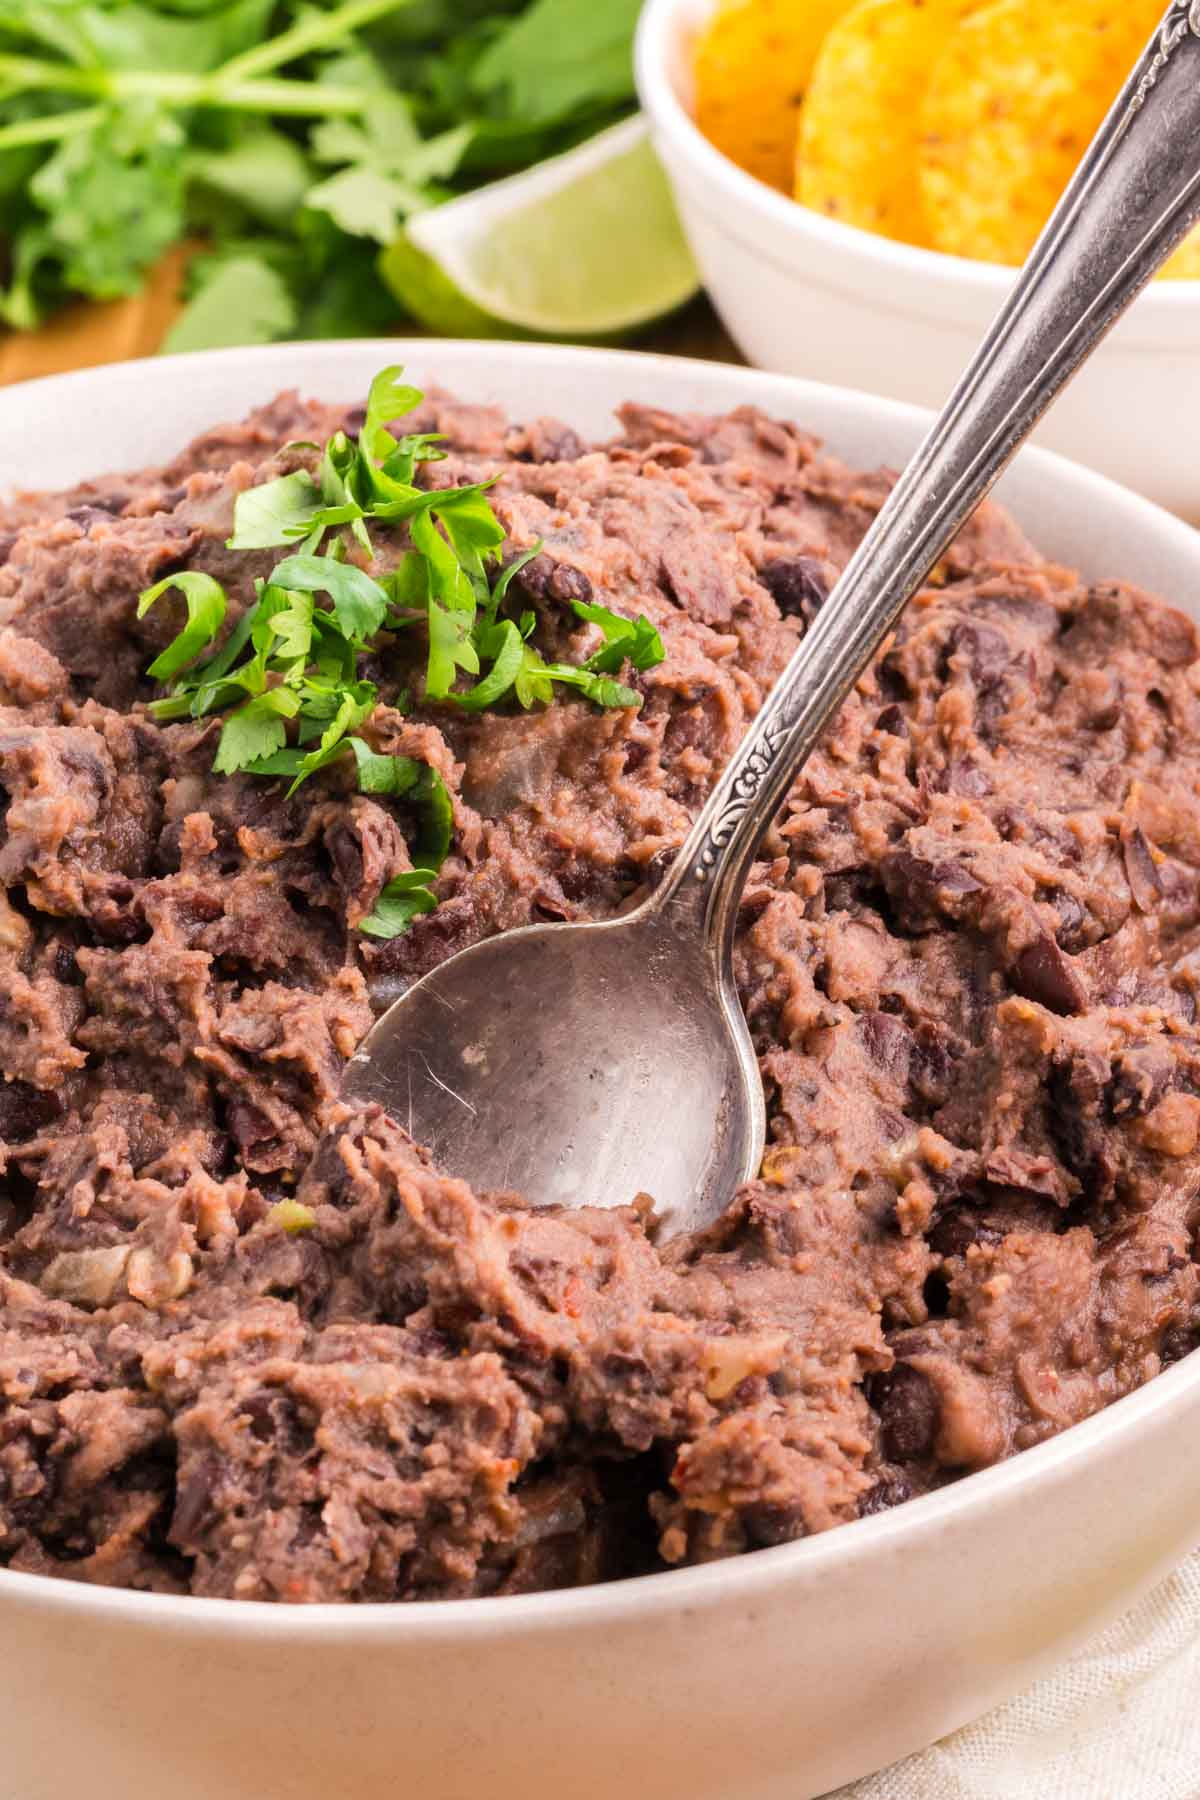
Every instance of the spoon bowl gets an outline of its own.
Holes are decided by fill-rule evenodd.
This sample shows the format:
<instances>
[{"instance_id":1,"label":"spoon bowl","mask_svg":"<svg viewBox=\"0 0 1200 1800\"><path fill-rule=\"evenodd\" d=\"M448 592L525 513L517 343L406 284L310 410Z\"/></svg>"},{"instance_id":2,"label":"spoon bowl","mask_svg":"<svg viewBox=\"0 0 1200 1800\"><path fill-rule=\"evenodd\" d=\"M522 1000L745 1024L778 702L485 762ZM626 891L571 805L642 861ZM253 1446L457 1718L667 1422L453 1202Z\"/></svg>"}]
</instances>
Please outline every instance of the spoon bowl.
<instances>
[{"instance_id":1,"label":"spoon bowl","mask_svg":"<svg viewBox=\"0 0 1200 1800\"><path fill-rule=\"evenodd\" d=\"M382 1017L347 1068L346 1090L353 1098L377 1102L428 1147L441 1167L467 1175L477 1189L517 1191L530 1204L619 1206L649 1195L665 1235L702 1227L724 1210L738 1185L756 1175L764 1146L765 1112L755 1052L736 996L717 976L702 938L683 928L675 910L650 903L612 922L536 925L482 941L431 970Z\"/></svg>"}]
</instances>

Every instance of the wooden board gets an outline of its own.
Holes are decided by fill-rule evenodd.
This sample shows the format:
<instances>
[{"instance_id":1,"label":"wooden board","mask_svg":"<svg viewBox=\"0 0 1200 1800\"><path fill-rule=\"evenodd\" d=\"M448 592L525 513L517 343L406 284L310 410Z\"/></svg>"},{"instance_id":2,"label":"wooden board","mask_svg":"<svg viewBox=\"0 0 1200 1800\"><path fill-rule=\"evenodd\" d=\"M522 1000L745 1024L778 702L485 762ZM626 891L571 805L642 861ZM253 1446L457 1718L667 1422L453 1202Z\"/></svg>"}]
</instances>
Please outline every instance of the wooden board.
<instances>
[{"instance_id":1,"label":"wooden board","mask_svg":"<svg viewBox=\"0 0 1200 1800\"><path fill-rule=\"evenodd\" d=\"M178 292L188 253L186 246L178 246L155 267L144 290L136 297L102 303L79 303L67 307L36 332L0 334L0 384L154 354L180 307Z\"/></svg>"}]
</instances>

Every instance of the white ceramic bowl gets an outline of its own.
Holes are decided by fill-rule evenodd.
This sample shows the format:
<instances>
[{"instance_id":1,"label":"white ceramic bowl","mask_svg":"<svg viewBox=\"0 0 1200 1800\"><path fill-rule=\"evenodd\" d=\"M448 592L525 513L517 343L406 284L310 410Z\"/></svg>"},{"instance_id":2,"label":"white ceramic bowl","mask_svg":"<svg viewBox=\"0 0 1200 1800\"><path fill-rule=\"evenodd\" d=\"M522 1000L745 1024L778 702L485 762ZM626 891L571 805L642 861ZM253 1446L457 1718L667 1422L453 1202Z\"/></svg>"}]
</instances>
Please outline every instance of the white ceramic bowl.
<instances>
[{"instance_id":1,"label":"white ceramic bowl","mask_svg":"<svg viewBox=\"0 0 1200 1800\"><path fill-rule=\"evenodd\" d=\"M693 43L717 0L647 0L639 28L636 69L640 96L705 283L732 336L750 360L761 367L834 382L937 408L945 399L1014 281L1010 270L899 244L811 212L742 171L706 141L691 118ZM1085 462L1188 518L1200 520L1200 282L1157 283L1141 296L1041 427L1036 441Z\"/></svg>"},{"instance_id":2,"label":"white ceramic bowl","mask_svg":"<svg viewBox=\"0 0 1200 1800\"><path fill-rule=\"evenodd\" d=\"M604 1800L632 1789L662 1800L803 1800L915 1749L1014 1692L1134 1598L1200 1538L1200 1354L1055 1441L889 1513L742 1559L567 1593L406 1606L285 1608L94 1589L0 1570L0 1795L3 1800L57 1800L75 1790L99 1800L149 1793L175 1800L378 1800L393 1793L447 1800ZM917 411L857 394L743 370L602 351L397 341L227 351L122 365L0 391L0 486L58 484L172 454L198 428L238 414L290 384L325 400L358 398L377 366L403 359L415 378L502 403L520 417L551 411L590 435L608 430L612 404L628 396L680 410L724 409L747 400L813 428L854 463L904 462L928 423ZM1200 610L1200 540L1186 527L1096 476L1040 453L1025 453L1007 476L1003 495L1043 549L1092 573L1136 579Z\"/></svg>"}]
</instances>

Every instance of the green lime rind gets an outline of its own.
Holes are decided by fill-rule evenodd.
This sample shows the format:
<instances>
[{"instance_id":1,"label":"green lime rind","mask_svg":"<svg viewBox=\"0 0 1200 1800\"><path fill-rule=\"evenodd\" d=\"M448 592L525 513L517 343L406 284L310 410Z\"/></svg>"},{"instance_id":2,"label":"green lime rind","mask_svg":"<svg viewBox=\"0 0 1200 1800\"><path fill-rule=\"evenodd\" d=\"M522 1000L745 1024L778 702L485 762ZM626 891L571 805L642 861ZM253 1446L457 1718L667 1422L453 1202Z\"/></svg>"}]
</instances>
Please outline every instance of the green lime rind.
<instances>
[{"instance_id":1,"label":"green lime rind","mask_svg":"<svg viewBox=\"0 0 1200 1800\"><path fill-rule=\"evenodd\" d=\"M434 260L416 246L405 233L380 253L378 266L381 277L396 300L415 321L429 331L444 336L470 338L505 338L514 335L513 328L485 312L459 291Z\"/></svg>"}]
</instances>

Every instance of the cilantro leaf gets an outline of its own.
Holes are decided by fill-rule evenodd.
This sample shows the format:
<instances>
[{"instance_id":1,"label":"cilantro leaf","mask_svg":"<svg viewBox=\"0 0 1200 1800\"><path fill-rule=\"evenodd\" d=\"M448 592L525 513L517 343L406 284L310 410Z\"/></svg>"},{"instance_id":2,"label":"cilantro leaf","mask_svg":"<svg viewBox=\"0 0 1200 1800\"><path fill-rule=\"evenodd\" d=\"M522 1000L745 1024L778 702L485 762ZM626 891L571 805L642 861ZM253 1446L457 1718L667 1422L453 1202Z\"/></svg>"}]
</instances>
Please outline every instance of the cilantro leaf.
<instances>
[{"instance_id":1,"label":"cilantro leaf","mask_svg":"<svg viewBox=\"0 0 1200 1800\"><path fill-rule=\"evenodd\" d=\"M567 664L547 663L531 645L524 643L522 649L522 667L513 685L521 705L527 709L537 702L548 704L553 701L553 683L575 687L592 703L605 708L622 709L641 706L641 696L634 690L602 674L598 674L586 668Z\"/></svg>"},{"instance_id":2,"label":"cilantro leaf","mask_svg":"<svg viewBox=\"0 0 1200 1800\"><path fill-rule=\"evenodd\" d=\"M402 365L391 365L379 372L371 382L360 441L369 456L380 460L397 447L397 441L387 428L388 424L414 410L420 403L423 397L420 391L402 382L403 369Z\"/></svg>"},{"instance_id":3,"label":"cilantro leaf","mask_svg":"<svg viewBox=\"0 0 1200 1800\"><path fill-rule=\"evenodd\" d=\"M343 170L311 188L306 195L306 205L328 213L336 225L350 237L366 237L385 247L396 237L405 218L410 214L424 209L430 198L420 190L369 165L356 165Z\"/></svg>"},{"instance_id":4,"label":"cilantro leaf","mask_svg":"<svg viewBox=\"0 0 1200 1800\"><path fill-rule=\"evenodd\" d=\"M567 665L547 665L547 672L553 681L577 687L588 700L600 707L610 709L641 708L641 697L637 691L609 677Z\"/></svg>"},{"instance_id":5,"label":"cilantro leaf","mask_svg":"<svg viewBox=\"0 0 1200 1800\"><path fill-rule=\"evenodd\" d=\"M277 643L277 654L286 659L304 662L311 652L313 633L313 603L311 595L302 592L285 590L287 606L271 614L268 621L270 630Z\"/></svg>"},{"instance_id":6,"label":"cilantro leaf","mask_svg":"<svg viewBox=\"0 0 1200 1800\"><path fill-rule=\"evenodd\" d=\"M183 19L132 0L124 0L116 7L87 4L71 4L75 59L84 62L98 62L116 70L153 68L183 73L205 73L250 47L262 37L273 9L274 0L243 0L175 10L192 10L197 16Z\"/></svg>"},{"instance_id":7,"label":"cilantro leaf","mask_svg":"<svg viewBox=\"0 0 1200 1800\"><path fill-rule=\"evenodd\" d=\"M374 709L377 697L377 688L371 682L358 682L343 692L330 722L321 734L318 749L305 756L296 769L295 777L289 790L289 798L307 778L334 759L344 748L343 739L365 721Z\"/></svg>"},{"instance_id":8,"label":"cilantro leaf","mask_svg":"<svg viewBox=\"0 0 1200 1800\"><path fill-rule=\"evenodd\" d=\"M500 101L506 114L528 126L565 117L574 111L608 106L633 100L632 38L642 0L534 0L496 37L474 65L470 83L476 93Z\"/></svg>"},{"instance_id":9,"label":"cilantro leaf","mask_svg":"<svg viewBox=\"0 0 1200 1800\"><path fill-rule=\"evenodd\" d=\"M411 798L421 820L421 827L412 850L414 861L422 866L429 866L436 872L440 869L448 853L453 833L453 804L450 794L441 777L431 765L423 765L411 791Z\"/></svg>"},{"instance_id":10,"label":"cilantro leaf","mask_svg":"<svg viewBox=\"0 0 1200 1800\"><path fill-rule=\"evenodd\" d=\"M505 599L510 585L523 569L539 555L544 547L543 540L539 540L505 564L492 587L488 610L490 618L494 618L498 609Z\"/></svg>"},{"instance_id":11,"label":"cilantro leaf","mask_svg":"<svg viewBox=\"0 0 1200 1800\"><path fill-rule=\"evenodd\" d=\"M452 490L439 491L432 509L441 523L456 557L475 585L477 593L486 600L488 596L484 557L504 543L505 533L486 497L486 483Z\"/></svg>"},{"instance_id":12,"label":"cilantro leaf","mask_svg":"<svg viewBox=\"0 0 1200 1800\"><path fill-rule=\"evenodd\" d=\"M587 659L586 669L597 672L616 673L627 659L640 671L656 666L664 660L665 653L659 633L643 615L634 620L615 613L596 603L572 601L573 609L578 616L600 628L605 639L605 646Z\"/></svg>"},{"instance_id":13,"label":"cilantro leaf","mask_svg":"<svg viewBox=\"0 0 1200 1800\"><path fill-rule=\"evenodd\" d=\"M445 434L437 433L407 434L397 441L395 449L389 454L382 465L382 472L389 478L403 485L410 485L413 480L416 462L438 461L446 459L446 453L437 447Z\"/></svg>"},{"instance_id":14,"label":"cilantro leaf","mask_svg":"<svg viewBox=\"0 0 1200 1800\"><path fill-rule=\"evenodd\" d=\"M475 591L452 546L438 530L432 519L429 505L410 516L410 534L413 546L427 562L430 593L448 607L467 614L473 624L476 607Z\"/></svg>"},{"instance_id":15,"label":"cilantro leaf","mask_svg":"<svg viewBox=\"0 0 1200 1800\"><path fill-rule=\"evenodd\" d=\"M227 599L223 587L213 577L201 572L183 571L166 577L143 592L138 601L137 616L141 620L164 593L174 588L183 593L187 607L187 622L175 639L148 667L147 674L155 680L168 681L193 662L203 649L217 638L226 615Z\"/></svg>"},{"instance_id":16,"label":"cilantro leaf","mask_svg":"<svg viewBox=\"0 0 1200 1800\"><path fill-rule=\"evenodd\" d=\"M347 165L308 192L307 206L325 212L349 235L371 237L385 247L396 238L406 217L448 196L436 185L455 173L473 137L475 127L468 122L423 140L417 131L410 103L400 94L381 92L372 102L358 125L346 120L324 120L312 133L312 150L316 160Z\"/></svg>"},{"instance_id":17,"label":"cilantro leaf","mask_svg":"<svg viewBox=\"0 0 1200 1800\"><path fill-rule=\"evenodd\" d=\"M428 627L429 647L425 686L426 697L431 700L442 700L448 696L459 669L476 676L480 670L479 656L471 636L472 615L458 607L445 608L431 596L428 602Z\"/></svg>"},{"instance_id":18,"label":"cilantro leaf","mask_svg":"<svg viewBox=\"0 0 1200 1800\"><path fill-rule=\"evenodd\" d=\"M286 721L299 711L299 698L291 689L282 686L270 689L254 698L227 718L223 726L213 767L217 773L229 774L245 769L282 747L286 738Z\"/></svg>"},{"instance_id":19,"label":"cilantro leaf","mask_svg":"<svg viewBox=\"0 0 1200 1800\"><path fill-rule=\"evenodd\" d=\"M311 529L314 515L321 508L322 490L306 471L298 470L274 480L242 491L235 501L233 534L227 541L227 548L244 550L271 547L287 543Z\"/></svg>"},{"instance_id":20,"label":"cilantro leaf","mask_svg":"<svg viewBox=\"0 0 1200 1800\"><path fill-rule=\"evenodd\" d=\"M417 783L426 765L413 758L377 753L361 738L352 737L347 741L356 758L359 789L362 793L398 797L408 793Z\"/></svg>"},{"instance_id":21,"label":"cilantro leaf","mask_svg":"<svg viewBox=\"0 0 1200 1800\"><path fill-rule=\"evenodd\" d=\"M109 110L93 129L65 138L29 180L27 197L45 218L36 239L41 259L51 259L60 267L65 285L95 299L112 299L135 292L144 268L182 235L185 215L180 126L168 114L143 106Z\"/></svg>"},{"instance_id":22,"label":"cilantro leaf","mask_svg":"<svg viewBox=\"0 0 1200 1800\"><path fill-rule=\"evenodd\" d=\"M241 211L277 230L286 230L312 184L312 170L308 159L295 140L279 129L250 121L223 147L198 146L189 153L185 166L189 184L237 211Z\"/></svg>"},{"instance_id":23,"label":"cilantro leaf","mask_svg":"<svg viewBox=\"0 0 1200 1800\"><path fill-rule=\"evenodd\" d=\"M163 341L161 352L167 353L269 342L288 335L296 323L297 307L287 284L278 271L264 257L241 253L229 258L207 258L202 281Z\"/></svg>"},{"instance_id":24,"label":"cilantro leaf","mask_svg":"<svg viewBox=\"0 0 1200 1800\"><path fill-rule=\"evenodd\" d=\"M428 884L435 878L435 870L419 867L393 878L384 888L371 913L359 921L358 931L377 939L388 940L407 932L416 917L435 910L437 903L436 897Z\"/></svg>"},{"instance_id":25,"label":"cilantro leaf","mask_svg":"<svg viewBox=\"0 0 1200 1800\"><path fill-rule=\"evenodd\" d=\"M331 524L350 523L356 540L368 555L373 555L371 541L364 522L365 508L356 493L360 453L343 432L337 432L325 446L319 470L319 485L325 508L313 516L312 524L319 538L321 528Z\"/></svg>"},{"instance_id":26,"label":"cilantro leaf","mask_svg":"<svg viewBox=\"0 0 1200 1800\"><path fill-rule=\"evenodd\" d=\"M402 613L422 612L428 607L430 596L429 565L416 549L405 552L397 566L384 580L392 606ZM394 624L410 622L393 618L389 622Z\"/></svg>"},{"instance_id":27,"label":"cilantro leaf","mask_svg":"<svg viewBox=\"0 0 1200 1800\"><path fill-rule=\"evenodd\" d=\"M372 637L381 627L388 610L389 600L386 590L354 564L337 562L334 558L299 555L284 559L272 573L272 582L284 587L311 593L327 592L333 604L333 612L344 635L362 641Z\"/></svg>"},{"instance_id":28,"label":"cilantro leaf","mask_svg":"<svg viewBox=\"0 0 1200 1800\"><path fill-rule=\"evenodd\" d=\"M494 658L489 672L470 689L447 695L454 703L468 710L480 711L496 704L513 686L523 666L525 646L520 631L512 621L503 621L489 629L495 636L484 639L480 646L484 653Z\"/></svg>"}]
</instances>

